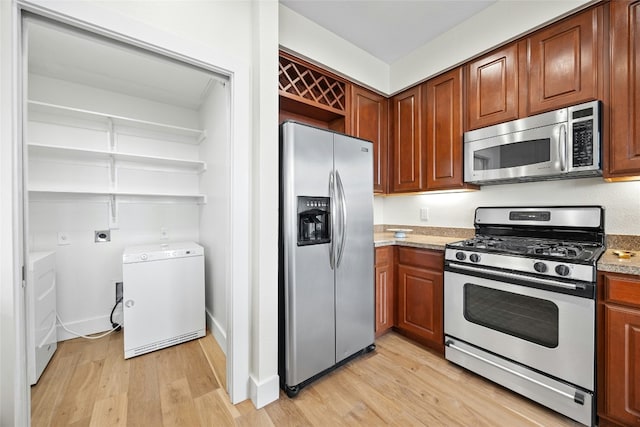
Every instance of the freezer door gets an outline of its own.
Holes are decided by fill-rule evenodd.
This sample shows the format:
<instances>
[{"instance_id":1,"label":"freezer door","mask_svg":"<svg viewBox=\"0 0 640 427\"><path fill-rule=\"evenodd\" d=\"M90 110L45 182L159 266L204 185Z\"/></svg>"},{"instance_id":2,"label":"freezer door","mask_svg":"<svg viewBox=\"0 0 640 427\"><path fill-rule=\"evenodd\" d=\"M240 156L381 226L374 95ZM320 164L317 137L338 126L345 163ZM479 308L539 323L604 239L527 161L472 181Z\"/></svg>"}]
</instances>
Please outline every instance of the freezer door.
<instances>
[{"instance_id":1,"label":"freezer door","mask_svg":"<svg viewBox=\"0 0 640 427\"><path fill-rule=\"evenodd\" d=\"M334 277L330 262L330 249L333 242L311 245L297 245L297 228L298 196L316 197L329 197L329 183L333 165L333 134L321 130L290 122L283 125L282 191L283 217L285 328L285 356L286 384L293 387L335 364L335 332Z\"/></svg>"},{"instance_id":2,"label":"freezer door","mask_svg":"<svg viewBox=\"0 0 640 427\"><path fill-rule=\"evenodd\" d=\"M372 143L358 139L336 134L334 138L334 158L336 182L336 195L333 210L335 215L336 277L336 363L373 343L374 339L374 254L373 231L373 172Z\"/></svg>"}]
</instances>

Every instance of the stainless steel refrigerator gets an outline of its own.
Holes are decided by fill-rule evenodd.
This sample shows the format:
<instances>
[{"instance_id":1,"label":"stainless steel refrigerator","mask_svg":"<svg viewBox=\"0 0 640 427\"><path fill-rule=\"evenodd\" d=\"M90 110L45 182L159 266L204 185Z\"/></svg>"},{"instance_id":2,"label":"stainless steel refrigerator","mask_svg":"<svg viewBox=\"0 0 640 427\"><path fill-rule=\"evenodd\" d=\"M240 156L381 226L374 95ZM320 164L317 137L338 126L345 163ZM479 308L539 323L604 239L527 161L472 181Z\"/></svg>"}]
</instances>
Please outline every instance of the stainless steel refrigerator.
<instances>
[{"instance_id":1,"label":"stainless steel refrigerator","mask_svg":"<svg viewBox=\"0 0 640 427\"><path fill-rule=\"evenodd\" d=\"M287 120L280 126L280 290L279 371L281 387L292 398L305 385L356 356L374 349L374 259L373 226L373 147L371 142Z\"/></svg>"}]
</instances>

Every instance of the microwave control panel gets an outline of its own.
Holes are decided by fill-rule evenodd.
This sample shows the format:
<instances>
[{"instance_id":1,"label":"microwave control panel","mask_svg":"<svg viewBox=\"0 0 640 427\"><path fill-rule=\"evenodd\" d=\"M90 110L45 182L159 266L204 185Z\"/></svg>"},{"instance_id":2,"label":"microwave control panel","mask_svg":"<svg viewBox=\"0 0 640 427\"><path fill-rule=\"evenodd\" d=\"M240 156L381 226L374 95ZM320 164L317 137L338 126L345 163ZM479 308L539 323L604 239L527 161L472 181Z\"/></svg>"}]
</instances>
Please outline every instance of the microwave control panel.
<instances>
[{"instance_id":1,"label":"microwave control panel","mask_svg":"<svg viewBox=\"0 0 640 427\"><path fill-rule=\"evenodd\" d=\"M594 143L593 139L594 137L593 120L587 120L579 122L573 122L573 133L572 138L573 142L572 146L573 150L573 167L577 167L590 166L594 164L594 152L593 154Z\"/></svg>"}]
</instances>

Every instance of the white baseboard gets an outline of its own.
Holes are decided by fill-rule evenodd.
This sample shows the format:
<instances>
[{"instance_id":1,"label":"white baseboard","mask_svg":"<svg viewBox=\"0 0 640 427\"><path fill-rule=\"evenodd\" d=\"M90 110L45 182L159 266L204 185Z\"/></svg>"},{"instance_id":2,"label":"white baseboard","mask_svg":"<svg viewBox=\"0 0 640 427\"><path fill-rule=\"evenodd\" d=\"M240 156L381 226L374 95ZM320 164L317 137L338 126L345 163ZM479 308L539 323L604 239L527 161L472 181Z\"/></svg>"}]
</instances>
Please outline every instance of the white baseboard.
<instances>
[{"instance_id":1,"label":"white baseboard","mask_svg":"<svg viewBox=\"0 0 640 427\"><path fill-rule=\"evenodd\" d=\"M65 319L61 319L61 320L69 330L81 335L89 335L107 331L111 329L110 319L109 321L109 315L97 317L69 322L65 321ZM75 338L79 336L65 330L65 329L57 323L57 341L63 341Z\"/></svg>"},{"instance_id":2,"label":"white baseboard","mask_svg":"<svg viewBox=\"0 0 640 427\"><path fill-rule=\"evenodd\" d=\"M206 322L207 328L211 333L226 356L227 354L227 339L226 332L211 314L207 309L206 314Z\"/></svg>"},{"instance_id":3,"label":"white baseboard","mask_svg":"<svg viewBox=\"0 0 640 427\"><path fill-rule=\"evenodd\" d=\"M257 382L253 376L250 376L250 397L256 409L260 409L270 403L276 401L279 397L279 375L275 375L260 383Z\"/></svg>"}]
</instances>

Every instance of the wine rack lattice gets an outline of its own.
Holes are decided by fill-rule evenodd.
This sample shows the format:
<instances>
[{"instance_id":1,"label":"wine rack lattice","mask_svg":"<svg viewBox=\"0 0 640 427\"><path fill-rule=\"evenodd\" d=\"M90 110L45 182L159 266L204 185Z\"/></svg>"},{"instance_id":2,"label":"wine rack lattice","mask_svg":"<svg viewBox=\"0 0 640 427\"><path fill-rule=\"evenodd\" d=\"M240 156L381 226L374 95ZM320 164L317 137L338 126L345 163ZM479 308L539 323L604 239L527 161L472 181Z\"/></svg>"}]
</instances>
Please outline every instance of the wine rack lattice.
<instances>
[{"instance_id":1,"label":"wine rack lattice","mask_svg":"<svg viewBox=\"0 0 640 427\"><path fill-rule=\"evenodd\" d=\"M345 83L334 79L317 71L298 63L294 62L287 58L280 56L279 61L279 90L306 100L311 101L341 111L345 111L346 107L346 87Z\"/></svg>"}]
</instances>

